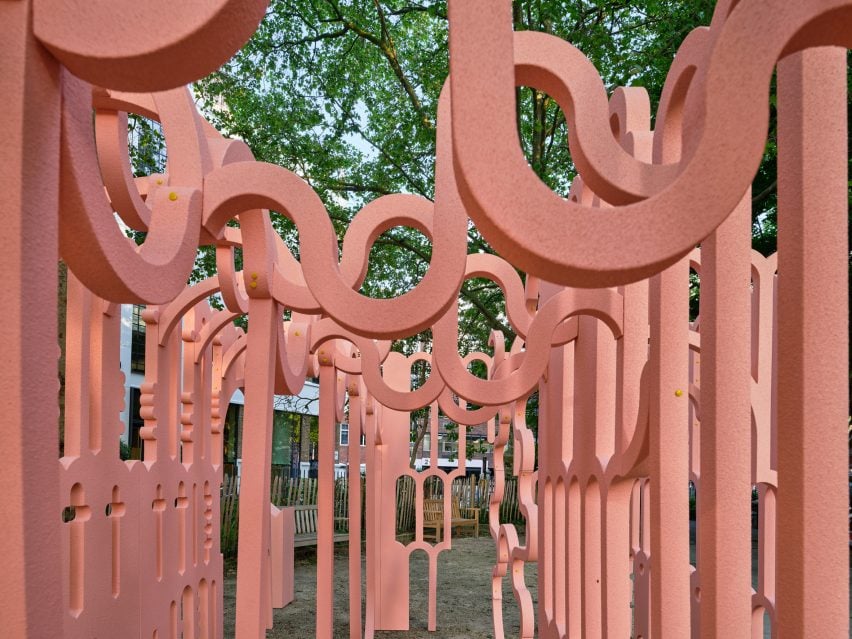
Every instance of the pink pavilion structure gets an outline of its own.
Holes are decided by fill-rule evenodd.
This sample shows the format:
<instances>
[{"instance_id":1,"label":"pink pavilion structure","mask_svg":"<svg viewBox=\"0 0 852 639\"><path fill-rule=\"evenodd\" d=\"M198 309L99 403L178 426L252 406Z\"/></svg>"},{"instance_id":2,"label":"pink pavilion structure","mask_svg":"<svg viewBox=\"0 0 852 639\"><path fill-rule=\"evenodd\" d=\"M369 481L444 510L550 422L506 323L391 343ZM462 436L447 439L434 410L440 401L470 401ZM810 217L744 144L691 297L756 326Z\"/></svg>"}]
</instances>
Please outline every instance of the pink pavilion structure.
<instances>
[{"instance_id":1,"label":"pink pavilion structure","mask_svg":"<svg viewBox=\"0 0 852 639\"><path fill-rule=\"evenodd\" d=\"M439 101L435 202L411 194L385 195L362 208L339 243L323 203L304 180L284 168L255 161L245 142L223 138L197 111L186 85L219 67L250 37L265 13L265 0L14 0L0 3L0 199L3 299L0 434L4 563L0 572L0 634L15 638L222 638L223 561L219 545L224 409L237 388L246 393L235 626L238 639L263 638L293 579L286 557L287 513L270 506L272 395L298 393L307 377L320 378L316 638L334 635L334 430L348 409L351 445L367 439L367 487L349 491L349 512L367 512L350 525L348 614L350 639L409 628L409 555L421 549L429 557L428 629L441 633L436 560L453 542L424 540L424 482L451 483L460 471L408 468L410 412L429 406L436 440L439 412L464 427L488 422L496 474L487 527L496 547L491 575L494 637L504 638L503 607L518 606L521 638L813 638L840 639L849 635L848 490L848 176L847 51L852 39L852 0L719 0L711 24L692 31L676 54L654 120L644 89L623 86L608 94L594 66L571 44L544 33L513 32L510 0L449 0L450 74ZM531 171L518 144L514 95L520 84L552 95L567 115L571 156L579 171L568 199L551 192ZM416 228L432 241L432 261L422 281L398 299L370 299L359 293L374 240L396 225ZM146 378L141 390L144 462L118 458L123 381L119 365L120 305L146 304ZM751 250L750 187L766 143L769 85L775 73L778 90L778 253L767 258ZM493 333L490 352L459 356L458 292L465 278L490 279L502 288L515 341ZM126 148L128 112L161 122L169 157L165 172L134 179ZM57 460L57 260L68 264L64 453ZM396 540L394 489L404 475L417 486L415 537L407 546ZM500 521L499 505L508 478L516 478L525 526ZM217 275L187 287L198 246L215 245ZM299 261L272 228L269 209L285 214L299 227ZM435 336L429 350L407 357L390 350L392 341L428 330ZM475 224L498 254L467 254L468 224ZM689 272L700 273L701 315L688 321ZM690 563L689 482L697 494L696 558ZM757 492L757 585L752 585L752 490ZM526 420L526 402L535 391L541 397L537 438ZM431 364L427 382L412 390L412 366L421 359ZM537 563L537 600L533 599L522 568ZM148 233L138 247L125 236L124 227ZM487 379L468 372L473 359L485 364ZM206 300L218 293L226 308L214 311ZM450 528L450 490L445 490L443 514ZM511 583L514 602L502 601L504 581ZM233 325L244 314L251 319L247 333Z\"/></svg>"}]
</instances>

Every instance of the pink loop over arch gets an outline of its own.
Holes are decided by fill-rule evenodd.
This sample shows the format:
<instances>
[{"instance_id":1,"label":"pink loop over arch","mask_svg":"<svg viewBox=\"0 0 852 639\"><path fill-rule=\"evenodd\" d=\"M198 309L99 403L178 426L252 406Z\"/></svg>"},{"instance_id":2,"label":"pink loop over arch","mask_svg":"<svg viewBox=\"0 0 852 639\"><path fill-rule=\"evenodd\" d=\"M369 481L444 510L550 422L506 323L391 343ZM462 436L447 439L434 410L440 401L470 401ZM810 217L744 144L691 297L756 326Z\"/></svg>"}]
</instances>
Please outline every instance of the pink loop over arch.
<instances>
[{"instance_id":1,"label":"pink loop over arch","mask_svg":"<svg viewBox=\"0 0 852 639\"><path fill-rule=\"evenodd\" d=\"M560 326L569 317L586 314L591 315L603 321L610 329L616 338L620 338L623 315L623 299L617 292L607 289L566 289L548 300L542 307L529 325L526 349L522 354L522 363L506 377L489 380L482 380L470 374L460 360L457 352L458 336L458 301L454 302L449 311L442 316L433 327L434 342L433 361L448 387L461 397L475 404L492 406L514 401L532 390L546 367L552 344L560 332L563 338L568 329ZM488 271L480 268L483 255L470 255L465 277L480 276L491 276Z\"/></svg>"},{"instance_id":2,"label":"pink loop over arch","mask_svg":"<svg viewBox=\"0 0 852 639\"><path fill-rule=\"evenodd\" d=\"M214 171L205 181L205 227L220 228L230 218L246 210L264 208L274 209L286 214L294 221L299 229L303 272L311 291L324 310L344 327L365 336L381 339L419 332L433 323L446 307L435 305L436 300L450 299L455 295L457 287L456 269L458 236L453 237L458 221L440 220L457 215L441 216L437 211L433 239L433 263L421 282L411 291L396 299L370 299L353 290L350 284L357 280L357 272L346 277L338 265L336 237L324 205L307 183L293 173L275 165L260 163L235 163Z\"/></svg>"},{"instance_id":3,"label":"pink loop over arch","mask_svg":"<svg viewBox=\"0 0 852 639\"><path fill-rule=\"evenodd\" d=\"M88 85L65 72L62 76L63 102L61 136L60 195L64 203L59 235L61 256L85 285L102 297L140 303L162 303L174 298L183 288L194 263L201 227L201 198L202 175L207 162L196 132L197 118L186 90L156 97L174 117L165 118L167 135L176 141L174 166L183 181L149 194L150 218L146 240L139 248L122 233L116 222L99 176L90 169L98 163L91 121L92 91ZM88 238L88 242L79 242L80 234Z\"/></svg>"},{"instance_id":4,"label":"pink loop over arch","mask_svg":"<svg viewBox=\"0 0 852 639\"><path fill-rule=\"evenodd\" d=\"M852 3L847 0L776 4L740 2L720 27L706 70L701 137L688 161L669 170L663 166L644 169L626 160L618 183L650 184L647 192L630 194L604 178L593 186L604 199L627 202L640 197L648 198L607 210L595 211L558 197L532 173L517 142L514 88L535 72L536 86L552 95L562 94L570 131L575 129L573 118L588 108L600 110L600 122L605 115L606 99L597 98L598 105L579 105L587 96L577 90L576 77L554 76L548 64L557 48L564 53L565 46L546 36L528 33L512 34L511 3L486 0L452 0L449 4L454 157L461 195L469 214L494 248L524 270L571 286L598 287L630 283L647 277L678 261L721 223L739 202L761 160L768 119L767 101L770 77L779 58L811 46L830 45L848 46L852 41ZM605 154L572 148L577 165ZM596 132L618 159L620 149L607 140L606 129ZM603 166L587 166L587 179L594 179ZM586 77L579 59L569 70Z\"/></svg>"}]
</instances>

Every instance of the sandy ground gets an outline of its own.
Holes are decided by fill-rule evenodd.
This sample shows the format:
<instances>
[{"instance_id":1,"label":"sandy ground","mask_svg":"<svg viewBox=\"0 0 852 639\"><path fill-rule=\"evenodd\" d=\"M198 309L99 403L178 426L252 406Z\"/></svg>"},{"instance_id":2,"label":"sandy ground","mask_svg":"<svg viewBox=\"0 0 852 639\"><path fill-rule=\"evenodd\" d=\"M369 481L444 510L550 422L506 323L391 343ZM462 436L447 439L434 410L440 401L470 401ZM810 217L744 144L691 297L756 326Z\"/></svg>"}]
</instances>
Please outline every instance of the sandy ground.
<instances>
[{"instance_id":1,"label":"sandy ground","mask_svg":"<svg viewBox=\"0 0 852 639\"><path fill-rule=\"evenodd\" d=\"M415 553L410 561L410 630L406 632L381 631L376 633L376 639L489 639L493 638L490 577L495 555L494 543L488 536L476 539L471 537L453 539L453 549L440 554L438 562L437 632L428 633L428 564L424 552ZM269 639L306 639L315 636L316 553L314 548L298 549L295 564L295 601L288 606L274 612L274 628L266 634ZM338 544L335 559L335 639L349 639L348 606L348 554L345 544ZM236 573L234 565L227 565L225 571L224 612L225 638L232 638L234 634L235 583ZM519 615L509 581L505 577L503 587L504 624L507 637L518 636ZM534 598L536 594L536 565L526 565L526 581Z\"/></svg>"}]
</instances>

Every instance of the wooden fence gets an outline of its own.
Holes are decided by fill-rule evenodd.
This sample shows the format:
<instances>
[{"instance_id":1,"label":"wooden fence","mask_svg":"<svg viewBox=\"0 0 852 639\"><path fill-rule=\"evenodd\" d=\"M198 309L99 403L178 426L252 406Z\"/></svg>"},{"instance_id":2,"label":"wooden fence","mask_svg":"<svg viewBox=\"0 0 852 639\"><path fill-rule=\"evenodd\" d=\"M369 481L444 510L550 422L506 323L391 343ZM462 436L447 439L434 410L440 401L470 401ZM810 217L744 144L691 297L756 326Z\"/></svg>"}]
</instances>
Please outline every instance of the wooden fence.
<instances>
[{"instance_id":1,"label":"wooden fence","mask_svg":"<svg viewBox=\"0 0 852 639\"><path fill-rule=\"evenodd\" d=\"M472 476L456 479L451 485L452 497L458 498L461 508L480 508L480 521L486 524L488 517L488 507L493 484L489 479ZM415 490L414 479L405 475L397 480L397 533L413 532L415 523ZM515 479L507 479L503 500L500 506L500 523L522 523L517 494L517 483ZM444 493L444 482L434 477L424 482L424 499L433 499L442 498Z\"/></svg>"},{"instance_id":2,"label":"wooden fence","mask_svg":"<svg viewBox=\"0 0 852 639\"><path fill-rule=\"evenodd\" d=\"M237 549L239 487L232 475L225 475L221 493L221 546L223 554L227 557L235 556ZM314 478L291 478L275 476L271 485L271 501L275 506L312 505L317 503L318 480ZM472 476L456 479L451 486L452 496L458 498L462 508L480 508L480 521L486 524L488 517L488 505L493 486L489 479ZM397 479L396 492L396 527L399 534L413 532L415 524L415 486L412 477L404 476ZM500 506L500 523L522 523L523 519L519 509L516 480L511 478L506 480L504 496ZM348 509L349 481L346 477L335 479L334 515L338 532L346 532L349 514ZM443 496L444 483L437 478L429 478L424 484L424 498L439 498ZM362 530L364 530L364 511L366 500L362 499ZM365 491L365 479L361 477L363 495Z\"/></svg>"}]
</instances>

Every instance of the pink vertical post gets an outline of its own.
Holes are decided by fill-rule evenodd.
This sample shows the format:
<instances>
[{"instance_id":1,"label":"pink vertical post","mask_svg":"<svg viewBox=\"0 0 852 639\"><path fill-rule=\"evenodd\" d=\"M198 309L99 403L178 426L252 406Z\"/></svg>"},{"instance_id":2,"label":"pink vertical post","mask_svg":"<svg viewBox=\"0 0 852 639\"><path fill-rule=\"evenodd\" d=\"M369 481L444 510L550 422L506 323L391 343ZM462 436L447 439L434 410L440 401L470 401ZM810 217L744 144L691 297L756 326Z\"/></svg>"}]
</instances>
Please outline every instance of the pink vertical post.
<instances>
[{"instance_id":1,"label":"pink vertical post","mask_svg":"<svg viewBox=\"0 0 852 639\"><path fill-rule=\"evenodd\" d=\"M383 408L380 415L381 445L376 446L374 458L375 463L368 473L368 481L375 481L376 498L373 504L376 508L375 550L377 554L370 557L368 551L368 561L376 567L375 596L375 630L409 630L409 610L410 574L408 549L396 541L396 479L408 470L408 453L410 426L410 413ZM383 375L389 386L399 391L410 391L410 365L404 356L392 351L383 364Z\"/></svg>"},{"instance_id":2,"label":"pink vertical post","mask_svg":"<svg viewBox=\"0 0 852 639\"><path fill-rule=\"evenodd\" d=\"M631 515L631 546L633 550L634 606L633 613L633 630L636 637L650 637L650 561L654 558L649 555L651 542L650 519L648 513L650 491L648 485L649 479L641 479L635 483L632 494Z\"/></svg>"},{"instance_id":3,"label":"pink vertical post","mask_svg":"<svg viewBox=\"0 0 852 639\"><path fill-rule=\"evenodd\" d=\"M333 630L334 576L333 510L334 506L334 454L335 432L336 372L333 363L333 357L327 353L333 350L333 344L327 343L319 350L320 371L319 416L319 456L317 506L317 581L316 614L316 639L331 639Z\"/></svg>"},{"instance_id":4,"label":"pink vertical post","mask_svg":"<svg viewBox=\"0 0 852 639\"><path fill-rule=\"evenodd\" d=\"M601 542L601 496L598 474L598 454L610 456L612 451L603 452L604 431L611 431L614 418L614 406L609 410L602 410L605 398L614 399L614 375L602 374L600 363L607 360L599 344L601 333L608 330L601 326L598 319L585 315L579 317L579 333L576 342L573 375L573 458L563 454L562 464L570 464L574 481L579 481L580 520L577 525L568 525L569 600L567 613L569 628L582 627L582 636L603 636L603 621L601 614L602 591L600 582ZM562 510L558 508L552 513L556 530L565 518ZM577 508L574 496L569 490L569 504L569 508ZM578 591L579 603L571 596L570 591ZM577 545L571 542L572 535L580 539ZM556 574L556 584L560 583L560 576ZM579 563L579 569L572 566L575 562ZM570 403L565 412L570 412ZM560 491L557 482L557 497Z\"/></svg>"},{"instance_id":5,"label":"pink vertical post","mask_svg":"<svg viewBox=\"0 0 852 639\"><path fill-rule=\"evenodd\" d=\"M581 562L580 550L579 521L564 516L559 522L554 516L558 509L562 514L575 507L579 510L579 494L568 496L565 489L565 477L560 483L560 491L554 490L561 474L563 460L571 460L574 452L574 342L551 349L546 371L539 385L538 472L537 493L538 515L538 598L537 611L538 633L545 638L557 636L557 627L568 628L570 632L580 632L580 593L579 582ZM562 288L542 281L540 304L544 303Z\"/></svg>"},{"instance_id":6,"label":"pink vertical post","mask_svg":"<svg viewBox=\"0 0 852 639\"><path fill-rule=\"evenodd\" d=\"M738 206L702 245L701 320L701 497L698 501L698 568L700 576L701 637L749 638L751 622L751 457L750 453L751 431L750 403L751 375L750 335L751 214L751 194L749 189ZM683 477L684 485L676 487L686 493L687 477Z\"/></svg>"},{"instance_id":7,"label":"pink vertical post","mask_svg":"<svg viewBox=\"0 0 852 639\"><path fill-rule=\"evenodd\" d=\"M428 557L429 561L429 570L428 617L428 624L427 629L431 632L435 632L437 628L437 558L437 553L430 553Z\"/></svg>"},{"instance_id":8,"label":"pink vertical post","mask_svg":"<svg viewBox=\"0 0 852 639\"><path fill-rule=\"evenodd\" d=\"M651 337L650 344L651 386L650 417L650 486L651 562L651 635L656 638L684 638L690 635L689 531L688 493L689 469L689 436L688 409L689 405L688 292L688 257L652 278L650 288Z\"/></svg>"},{"instance_id":9,"label":"pink vertical post","mask_svg":"<svg viewBox=\"0 0 852 639\"><path fill-rule=\"evenodd\" d=\"M266 633L266 611L262 605L268 567L266 556L269 539L269 466L271 458L272 403L274 375L274 363L277 323L281 321L276 304L273 300L253 298L249 301L252 324L249 332L245 372L245 402L244 435L242 452L243 458L240 489L239 518L241 523L238 545L238 565L236 619L236 636L241 639L264 638Z\"/></svg>"},{"instance_id":10,"label":"pink vertical post","mask_svg":"<svg viewBox=\"0 0 852 639\"><path fill-rule=\"evenodd\" d=\"M848 249L846 232L848 210L847 153L846 50L823 48L792 55L778 63L779 144L778 165L779 199L778 236L778 407L777 604L780 637L847 637L849 630L848 600L847 495L848 325Z\"/></svg>"},{"instance_id":11,"label":"pink vertical post","mask_svg":"<svg viewBox=\"0 0 852 639\"><path fill-rule=\"evenodd\" d=\"M691 401L689 411L689 445L690 477L696 492L696 498L700 503L701 495L700 468L700 436L699 404ZM690 597L691 639L700 639L700 585L699 580L700 576L695 566L690 565ZM696 348L690 348L690 382L693 393L699 393L701 362L700 350ZM696 538L696 558L700 550L700 539ZM689 339L696 341L699 335L691 333Z\"/></svg>"},{"instance_id":12,"label":"pink vertical post","mask_svg":"<svg viewBox=\"0 0 852 639\"><path fill-rule=\"evenodd\" d=\"M90 374L90 328L93 322L90 294L72 273L68 271L66 301L65 365L66 371L63 452L65 457L78 457L85 452L89 452L88 425L91 419L90 412L89 382Z\"/></svg>"},{"instance_id":13,"label":"pink vertical post","mask_svg":"<svg viewBox=\"0 0 852 639\"><path fill-rule=\"evenodd\" d=\"M556 522L553 515L558 507L564 512L566 507L564 502L558 506L554 503L554 488L560 473L561 459L571 459L573 446L573 362L574 344L552 349L548 363L547 374L540 384L539 431L538 451L539 455L539 479L537 488L539 521L537 546L540 550L538 573L538 631L542 637L552 637L558 624L564 628L571 621L568 617L572 595L579 595L577 582L569 577L579 576L580 555L566 551L568 544L579 540L579 530L572 528L568 520ZM562 497L566 499L563 482ZM576 570L569 570L569 562ZM579 610L575 621L579 621ZM579 630L579 623L574 627Z\"/></svg>"},{"instance_id":14,"label":"pink vertical post","mask_svg":"<svg viewBox=\"0 0 852 639\"><path fill-rule=\"evenodd\" d=\"M360 442L363 429L361 417L362 406L360 397L361 385L360 376L352 376L349 386L349 424L350 428L349 443L349 466L348 471L349 493L348 513L349 531L349 593L350 639L361 639L362 632L361 585L361 508L360 453Z\"/></svg>"},{"instance_id":15,"label":"pink vertical post","mask_svg":"<svg viewBox=\"0 0 852 639\"><path fill-rule=\"evenodd\" d=\"M0 93L4 98L4 112L0 120L0 208L3 212L4 229L0 241L0 264L4 273L4 316L0 331L4 365L0 366L0 384L4 390L0 421L0 449L4 454L0 477L5 495L2 519L6 560L0 575L0 598L3 602L3 633L9 636L60 637L62 630L62 584L59 578L61 517L57 455L57 270L59 123L58 65L32 37L31 2L3 2L0 9Z\"/></svg>"},{"instance_id":16,"label":"pink vertical post","mask_svg":"<svg viewBox=\"0 0 852 639\"><path fill-rule=\"evenodd\" d=\"M623 337L617 342L615 406L615 455L607 465L607 476L611 477L619 460L623 458L635 435L637 416L639 409L641 375L647 360L648 346L648 282L641 282L621 288L624 304L624 322ZM604 637L613 638L629 636L631 631L631 597L633 586L627 561L631 547L630 530L631 510L630 505L635 476L632 472L629 478L619 477L608 486L604 516L604 594L602 615L606 621Z\"/></svg>"},{"instance_id":17,"label":"pink vertical post","mask_svg":"<svg viewBox=\"0 0 852 639\"><path fill-rule=\"evenodd\" d=\"M366 395L364 400L366 404L364 430L366 435L367 451L367 469L365 501L366 521L366 593L365 598L366 602L364 626L366 639L373 639L377 623L377 613L379 593L378 578L378 573L380 569L380 555L378 543L379 529L379 523L377 510L378 492L379 487L373 476L377 474L381 459L378 451L380 444L377 438L377 421L375 401Z\"/></svg>"}]
</instances>

